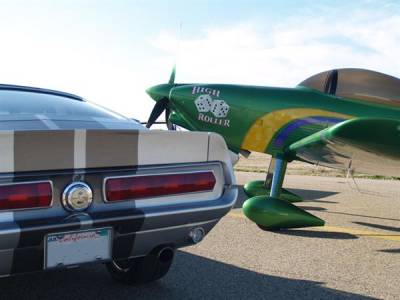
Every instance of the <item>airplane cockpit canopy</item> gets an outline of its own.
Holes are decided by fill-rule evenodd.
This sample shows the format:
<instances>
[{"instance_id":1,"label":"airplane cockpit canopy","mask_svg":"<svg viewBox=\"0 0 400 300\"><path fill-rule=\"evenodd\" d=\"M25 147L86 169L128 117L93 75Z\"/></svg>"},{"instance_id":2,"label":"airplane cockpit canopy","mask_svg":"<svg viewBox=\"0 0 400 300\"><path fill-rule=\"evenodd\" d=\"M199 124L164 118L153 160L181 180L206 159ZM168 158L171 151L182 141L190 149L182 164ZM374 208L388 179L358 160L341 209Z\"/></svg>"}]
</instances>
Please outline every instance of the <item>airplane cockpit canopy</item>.
<instances>
[{"instance_id":1,"label":"airplane cockpit canopy","mask_svg":"<svg viewBox=\"0 0 400 300\"><path fill-rule=\"evenodd\" d=\"M298 85L318 90L322 92L340 97L363 100L371 102L386 103L391 102L394 104L400 105L400 79L392 76L370 70L350 68L343 69L337 69L323 72L315 75L305 80Z\"/></svg>"}]
</instances>

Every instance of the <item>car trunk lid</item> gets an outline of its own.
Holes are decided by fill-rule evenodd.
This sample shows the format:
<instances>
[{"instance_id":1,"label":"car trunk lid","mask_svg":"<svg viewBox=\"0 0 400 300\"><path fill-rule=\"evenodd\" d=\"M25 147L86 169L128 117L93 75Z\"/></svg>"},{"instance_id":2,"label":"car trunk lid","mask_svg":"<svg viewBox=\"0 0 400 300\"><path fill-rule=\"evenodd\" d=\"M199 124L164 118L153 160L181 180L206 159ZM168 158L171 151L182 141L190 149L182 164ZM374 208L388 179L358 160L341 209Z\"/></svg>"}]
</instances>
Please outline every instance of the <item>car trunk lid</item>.
<instances>
[{"instance_id":1,"label":"car trunk lid","mask_svg":"<svg viewBox=\"0 0 400 300\"><path fill-rule=\"evenodd\" d=\"M0 131L0 173L82 169L117 167L132 167L140 165L150 165L215 161L225 162L231 169L231 164L226 145L222 138L216 134L196 132L182 132L135 130L112 130L108 129L96 130L34 130L12 131Z\"/></svg>"}]
</instances>

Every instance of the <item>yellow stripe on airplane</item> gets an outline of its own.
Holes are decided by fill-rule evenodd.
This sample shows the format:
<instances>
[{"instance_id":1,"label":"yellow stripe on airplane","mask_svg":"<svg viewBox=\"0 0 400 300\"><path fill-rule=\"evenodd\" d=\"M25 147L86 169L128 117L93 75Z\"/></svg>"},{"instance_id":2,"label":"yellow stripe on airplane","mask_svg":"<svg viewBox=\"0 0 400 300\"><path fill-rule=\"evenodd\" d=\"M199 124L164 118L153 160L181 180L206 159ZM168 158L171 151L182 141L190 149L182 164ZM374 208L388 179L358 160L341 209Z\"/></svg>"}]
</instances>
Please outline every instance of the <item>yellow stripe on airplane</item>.
<instances>
[{"instance_id":1,"label":"yellow stripe on airplane","mask_svg":"<svg viewBox=\"0 0 400 300\"><path fill-rule=\"evenodd\" d=\"M255 121L248 131L242 143L241 148L246 150L260 152L265 152L274 135L282 128L292 121L302 118L319 116L330 117L336 117L346 119L350 118L353 116L327 111L318 109L298 108L290 109L277 110L266 114Z\"/></svg>"}]
</instances>

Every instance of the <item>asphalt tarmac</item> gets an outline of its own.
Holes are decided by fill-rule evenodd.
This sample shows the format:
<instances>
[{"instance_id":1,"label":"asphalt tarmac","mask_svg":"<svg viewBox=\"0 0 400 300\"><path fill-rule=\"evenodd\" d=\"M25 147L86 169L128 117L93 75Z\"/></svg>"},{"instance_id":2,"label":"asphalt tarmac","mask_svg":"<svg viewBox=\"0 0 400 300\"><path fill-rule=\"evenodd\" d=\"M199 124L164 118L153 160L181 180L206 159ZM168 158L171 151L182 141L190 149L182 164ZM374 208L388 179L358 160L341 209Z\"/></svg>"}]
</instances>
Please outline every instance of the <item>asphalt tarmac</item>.
<instances>
[{"instance_id":1,"label":"asphalt tarmac","mask_svg":"<svg viewBox=\"0 0 400 300\"><path fill-rule=\"evenodd\" d=\"M113 282L102 265L92 265L72 270L30 274L0 279L0 299L227 299L334 299L343 298L366 299L375 298L400 299L400 181L391 181L359 179L355 183L348 179L327 177L297 176L287 176L284 186L308 200L298 205L327 221L326 227L282 231L274 233L262 231L242 215L240 208L245 198L242 194L236 206L199 245L179 250L169 274L159 282L144 286L130 287ZM264 175L259 173L245 173L237 172L238 184L242 185L249 180L262 179Z\"/></svg>"}]
</instances>

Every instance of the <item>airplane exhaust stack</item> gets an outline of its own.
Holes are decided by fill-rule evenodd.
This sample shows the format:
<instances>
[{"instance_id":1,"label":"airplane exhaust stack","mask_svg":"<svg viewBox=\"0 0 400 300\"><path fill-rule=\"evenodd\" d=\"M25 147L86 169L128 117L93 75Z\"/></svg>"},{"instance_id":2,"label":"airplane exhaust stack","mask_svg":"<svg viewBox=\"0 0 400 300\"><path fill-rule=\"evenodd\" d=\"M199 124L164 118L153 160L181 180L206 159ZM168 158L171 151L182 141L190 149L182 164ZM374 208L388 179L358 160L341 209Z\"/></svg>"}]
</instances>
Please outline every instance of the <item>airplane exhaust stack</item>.
<instances>
[{"instance_id":1,"label":"airplane exhaust stack","mask_svg":"<svg viewBox=\"0 0 400 300\"><path fill-rule=\"evenodd\" d=\"M244 202L243 207L243 211L246 216L247 217L261 227L266 229L273 230L284 228L294 228L318 226L322 226L326 223L321 219L290 203L290 202L276 198L265 196L256 196Z\"/></svg>"}]
</instances>

